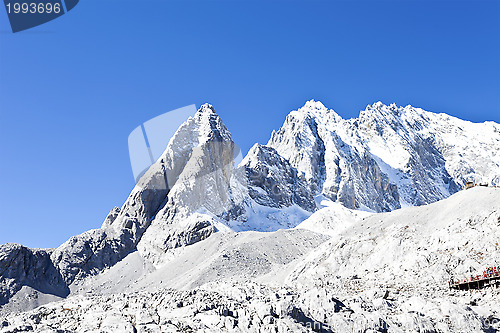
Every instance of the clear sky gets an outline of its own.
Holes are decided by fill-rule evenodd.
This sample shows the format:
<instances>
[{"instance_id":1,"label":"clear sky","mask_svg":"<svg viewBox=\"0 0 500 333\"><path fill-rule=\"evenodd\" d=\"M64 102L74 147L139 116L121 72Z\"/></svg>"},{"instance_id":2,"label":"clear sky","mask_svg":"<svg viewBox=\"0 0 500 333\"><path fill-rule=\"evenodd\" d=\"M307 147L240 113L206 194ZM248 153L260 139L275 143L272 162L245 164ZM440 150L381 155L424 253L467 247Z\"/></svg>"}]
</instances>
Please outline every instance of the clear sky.
<instances>
[{"instance_id":1,"label":"clear sky","mask_svg":"<svg viewBox=\"0 0 500 333\"><path fill-rule=\"evenodd\" d=\"M170 110L191 104L211 103L233 134L235 140L246 152L254 142L266 143L272 130L279 128L288 112L301 106L309 99L318 99L345 118L357 117L360 110L377 101L402 105L408 104L478 122L489 120L500 122L500 1L254 1L82 0L70 13L36 28L12 35L4 9L0 10L0 168L2 179L0 190L0 243L16 242L33 247L56 247L72 235L100 226L110 209L122 205L134 185L127 147L127 135L144 121Z\"/></svg>"}]
</instances>

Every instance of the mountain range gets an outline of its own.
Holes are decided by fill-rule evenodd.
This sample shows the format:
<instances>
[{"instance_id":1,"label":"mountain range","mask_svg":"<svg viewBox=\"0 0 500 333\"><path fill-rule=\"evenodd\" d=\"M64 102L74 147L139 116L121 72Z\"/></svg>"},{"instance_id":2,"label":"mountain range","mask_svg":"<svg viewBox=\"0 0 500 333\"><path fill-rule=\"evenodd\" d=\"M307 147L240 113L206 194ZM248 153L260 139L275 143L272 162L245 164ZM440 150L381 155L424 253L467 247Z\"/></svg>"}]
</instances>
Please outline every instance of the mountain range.
<instances>
[{"instance_id":1,"label":"mountain range","mask_svg":"<svg viewBox=\"0 0 500 333\"><path fill-rule=\"evenodd\" d=\"M463 191L465 182L500 184L500 125L493 122L474 123L408 106L385 105L379 102L369 106L356 118L346 120L320 102L311 100L287 116L281 128L273 132L267 145L255 144L241 161L231 134L211 105L205 104L177 130L163 153L140 179L121 208L113 207L100 228L74 236L56 249L32 249L16 244L0 245L0 319L0 331L9 332L28 331L27 325L42 330L67 325L69 332L84 326L88 331L102 329L77 320L75 307L105 318L94 305L120 309L120 293L131 302L135 314L109 323L108 331L144 329L163 325L173 330L188 326L193 330L249 330L272 326L285 330L309 329L307 325L319 325L328 332L327 316L340 326L354 324L356 313L376 330L397 331L397 327L414 321L431 331L444 327L450 331L460 331L446 320L442 304L457 312L473 330L490 317L497 318L494 299L484 294L483 313L465 308L470 296L451 296L446 293L446 279L481 269L481 265L498 263L498 240L500 223L500 188L479 188ZM163 317L155 304L153 314L142 314L137 304L145 304L155 299L175 303ZM421 307L422 319L409 310L415 304ZM203 310L189 311L183 301L195 307L213 307ZM63 315L57 312L66 301L72 304ZM209 319L198 320L193 312L208 314ZM250 311L238 317L233 315L245 307ZM149 316L145 322L138 323L137 316ZM441 312L431 311L432 306L441 306Z\"/></svg>"}]
</instances>

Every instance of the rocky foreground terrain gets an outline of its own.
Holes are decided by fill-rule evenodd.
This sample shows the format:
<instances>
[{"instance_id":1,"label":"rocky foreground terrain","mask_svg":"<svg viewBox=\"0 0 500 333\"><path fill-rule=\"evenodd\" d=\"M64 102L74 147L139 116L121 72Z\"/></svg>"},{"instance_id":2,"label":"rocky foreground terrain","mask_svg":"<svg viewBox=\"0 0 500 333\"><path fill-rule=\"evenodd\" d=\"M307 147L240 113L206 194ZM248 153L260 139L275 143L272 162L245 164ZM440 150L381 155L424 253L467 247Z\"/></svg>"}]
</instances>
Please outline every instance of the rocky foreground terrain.
<instances>
[{"instance_id":1,"label":"rocky foreground terrain","mask_svg":"<svg viewBox=\"0 0 500 333\"><path fill-rule=\"evenodd\" d=\"M56 249L31 249L15 244L0 245L0 332L194 332L198 331L347 332L494 332L500 329L500 287L471 291L449 290L448 280L482 273L486 266L500 265L500 188L484 187L460 190L466 180L500 182L500 126L494 123L474 124L441 114L436 114L410 107L401 108L377 103L366 108L357 119L346 120L313 100L288 116L282 128L272 134L268 145L255 145L238 165L234 164L235 147L232 136L210 105L205 105L178 129L165 151L140 180L123 206L112 210L100 228L73 237Z\"/></svg>"},{"instance_id":2,"label":"rocky foreground terrain","mask_svg":"<svg viewBox=\"0 0 500 333\"><path fill-rule=\"evenodd\" d=\"M498 239L500 232L500 189L474 188L433 204L381 214L375 214L353 211L336 204L319 211L294 229L265 232L217 233L205 240L173 251L161 266L155 268L135 251L116 265L95 276L73 284L69 298L43 305L31 311L7 315L0 323L3 332L194 332L198 331L343 332L362 331L401 332L494 332L500 329L500 288L465 291L449 290L447 282L450 277L466 277L472 272L481 272L486 264L500 262ZM23 308L29 298L36 300L38 294L26 287L7 306Z\"/></svg>"}]
</instances>

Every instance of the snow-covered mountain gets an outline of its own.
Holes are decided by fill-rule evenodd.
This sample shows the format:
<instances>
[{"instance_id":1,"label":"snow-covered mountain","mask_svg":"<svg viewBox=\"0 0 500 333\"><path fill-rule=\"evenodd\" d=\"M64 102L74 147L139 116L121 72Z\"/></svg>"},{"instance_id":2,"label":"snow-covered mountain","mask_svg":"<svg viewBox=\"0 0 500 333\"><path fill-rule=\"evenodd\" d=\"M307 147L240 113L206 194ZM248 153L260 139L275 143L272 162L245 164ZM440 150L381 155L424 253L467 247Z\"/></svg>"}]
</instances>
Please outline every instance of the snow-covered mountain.
<instances>
[{"instance_id":1,"label":"snow-covered mountain","mask_svg":"<svg viewBox=\"0 0 500 333\"><path fill-rule=\"evenodd\" d=\"M437 114L411 107L386 106L379 102L367 107L358 118L345 120L319 102L309 101L301 108L290 113L280 129L273 133L268 145L272 147L313 183L313 190L350 208L369 208L377 212L390 211L401 207L428 204L445 198L461 189L467 180L500 184L500 125L490 122L475 124L443 114Z\"/></svg>"},{"instance_id":2,"label":"snow-covered mountain","mask_svg":"<svg viewBox=\"0 0 500 333\"><path fill-rule=\"evenodd\" d=\"M309 101L301 108L289 114L281 128L272 134L267 145L254 145L239 165L235 163L236 147L231 134L211 105L205 104L179 128L160 157L141 178L122 207L112 209L101 227L73 237L56 249L30 249L12 243L0 246L0 316L26 310L69 295L93 307L77 296L88 294L146 292L145 298L152 288L197 289L210 285L218 292L222 292L216 281L237 285L243 281L253 288L263 288L270 294L278 286L282 292L296 295L290 309L281 312L290 328L299 317L309 322L323 322L312 309L314 302L304 306L299 302L313 302L300 292L300 287L315 288L327 281L340 294L354 276L369 272L369 276L379 276L381 285L397 282L405 286L416 281L392 279L394 275L408 272L419 278L426 274L442 280L498 259L495 254L461 261L449 253L467 254L463 250L464 235L476 240L474 244L483 254L486 248L475 244L482 239L491 246L493 241L485 237L482 227L497 235L495 203L500 191L495 189L483 198L486 202L476 202L473 194L482 189L457 193L466 181L500 183L500 125L491 122L477 124L411 107L386 106L379 102L367 107L358 118L345 120L319 102ZM325 299L325 309L350 309ZM206 297L222 297L224 306L233 295L208 293ZM155 297L176 297L176 292L165 290ZM270 321L281 319L276 308L272 308ZM448 236L462 230L469 230L460 237ZM439 257L439 266L424 264ZM6 332L12 328L12 316L7 321ZM369 279L365 283L373 289L377 283ZM115 307L96 296L99 304ZM364 259L371 263L360 271ZM410 264L418 265L423 271L416 271ZM426 287L434 282L424 278ZM421 208L408 207L435 203ZM421 250L430 239L429 249ZM442 200L455 193L455 199ZM466 203L473 202L481 211ZM259 321L268 315L258 314ZM240 306L248 306L242 298ZM388 215L379 213L394 211Z\"/></svg>"}]
</instances>

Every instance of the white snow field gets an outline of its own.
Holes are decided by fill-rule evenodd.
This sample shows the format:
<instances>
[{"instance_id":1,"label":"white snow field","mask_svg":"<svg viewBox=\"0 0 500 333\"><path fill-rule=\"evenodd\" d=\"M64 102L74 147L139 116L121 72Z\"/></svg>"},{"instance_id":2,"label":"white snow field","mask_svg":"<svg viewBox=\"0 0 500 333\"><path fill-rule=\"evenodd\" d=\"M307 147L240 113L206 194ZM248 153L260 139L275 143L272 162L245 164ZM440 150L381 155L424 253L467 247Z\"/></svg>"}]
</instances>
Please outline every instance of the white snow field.
<instances>
[{"instance_id":1,"label":"white snow field","mask_svg":"<svg viewBox=\"0 0 500 333\"><path fill-rule=\"evenodd\" d=\"M499 240L500 232L500 189L478 187L457 193L449 198L429 205L406 208L387 213L369 213L349 210L341 206L333 205L317 212L295 229L263 232L218 233L193 245L176 249L167 255L162 265L156 268L145 261L138 252L133 252L115 266L75 284L69 297L61 301L47 304L28 312L8 315L0 323L2 332L20 332L33 330L39 332L108 332L245 331L254 332L265 331L302 332L313 331L357 332L366 330L394 332L493 332L500 329L500 289L490 288L472 291L449 291L447 282L450 277L464 277L500 262Z\"/></svg>"}]
</instances>

